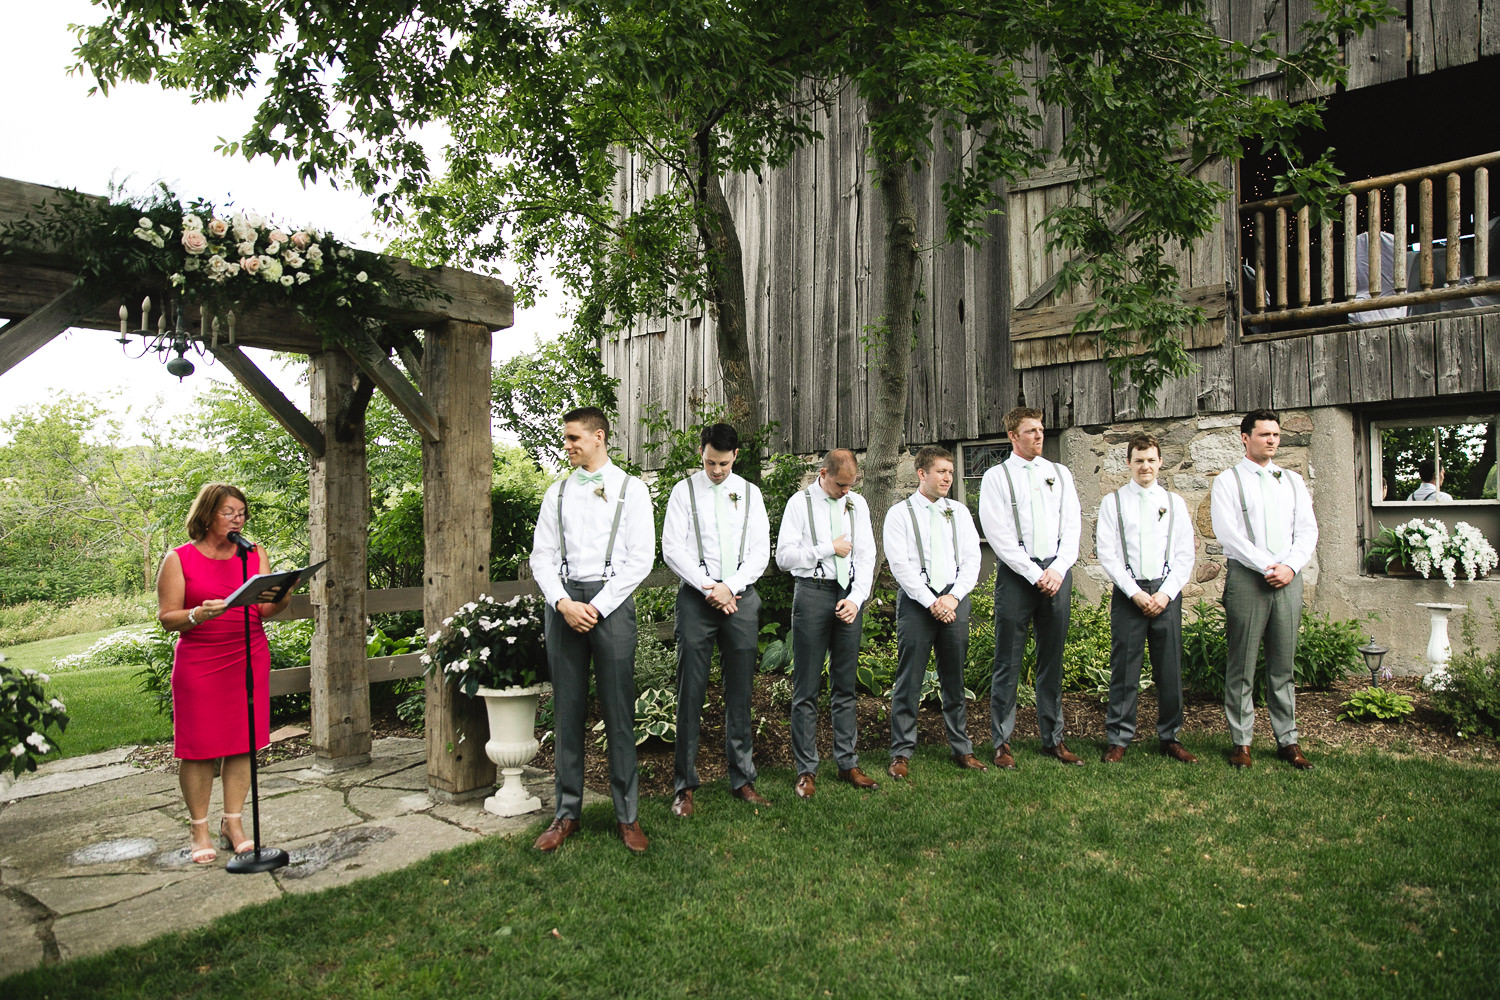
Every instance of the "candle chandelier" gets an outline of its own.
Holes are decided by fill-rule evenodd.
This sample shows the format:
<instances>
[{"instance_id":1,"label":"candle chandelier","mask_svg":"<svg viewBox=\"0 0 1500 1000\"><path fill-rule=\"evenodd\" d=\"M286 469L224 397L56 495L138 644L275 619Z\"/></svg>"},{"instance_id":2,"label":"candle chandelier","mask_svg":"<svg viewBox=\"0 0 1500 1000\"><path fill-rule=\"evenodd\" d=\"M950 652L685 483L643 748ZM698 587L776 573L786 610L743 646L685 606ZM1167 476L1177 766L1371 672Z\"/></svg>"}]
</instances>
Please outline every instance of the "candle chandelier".
<instances>
[{"instance_id":1,"label":"candle chandelier","mask_svg":"<svg viewBox=\"0 0 1500 1000\"><path fill-rule=\"evenodd\" d=\"M206 312L200 312L198 334L188 334L185 318L185 309L180 300L169 300L158 316L154 330L151 323L152 301L149 296L142 299L140 329L130 330L128 306L122 304L119 309L120 333L118 340L126 357L140 358L152 352L164 363L168 372L181 380L196 370L195 363L187 357L190 351L202 358L209 355L209 345L218 346L221 324L218 316L210 320ZM227 340L230 345L235 342L235 314L231 311L226 315ZM131 336L140 338L138 348L132 352Z\"/></svg>"}]
</instances>

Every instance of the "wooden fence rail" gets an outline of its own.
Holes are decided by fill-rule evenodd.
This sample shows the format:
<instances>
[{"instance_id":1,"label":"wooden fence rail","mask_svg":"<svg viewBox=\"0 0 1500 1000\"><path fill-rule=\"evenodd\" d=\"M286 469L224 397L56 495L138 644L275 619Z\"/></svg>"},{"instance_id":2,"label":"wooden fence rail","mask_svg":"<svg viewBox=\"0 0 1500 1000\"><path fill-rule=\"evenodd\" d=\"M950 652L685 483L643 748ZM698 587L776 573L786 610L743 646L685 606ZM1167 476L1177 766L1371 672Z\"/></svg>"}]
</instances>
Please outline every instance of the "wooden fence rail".
<instances>
[{"instance_id":1,"label":"wooden fence rail","mask_svg":"<svg viewBox=\"0 0 1500 1000\"><path fill-rule=\"evenodd\" d=\"M1500 279L1490 277L1489 167L1500 162L1500 151L1354 182L1346 188L1341 219L1324 218L1314 233L1309 208L1288 195L1239 205L1241 223L1251 229L1249 264L1253 269L1253 287L1246 290L1247 321L1259 326L1332 317L1367 311L1500 294ZM1396 245L1390 292L1386 292L1381 233L1391 233ZM1460 249L1467 238L1473 243L1471 274L1464 274ZM1368 298L1359 298L1358 265L1366 263ZM1414 253L1417 264L1417 287L1409 287L1408 259ZM1416 218L1409 218L1409 188L1417 185ZM1442 282L1435 281L1434 254L1442 253ZM1434 190L1441 183L1441 212ZM1463 224L1466 213L1472 221L1467 234ZM1390 226L1382 221L1389 205ZM1313 274L1318 276L1315 301Z\"/></svg>"}]
</instances>

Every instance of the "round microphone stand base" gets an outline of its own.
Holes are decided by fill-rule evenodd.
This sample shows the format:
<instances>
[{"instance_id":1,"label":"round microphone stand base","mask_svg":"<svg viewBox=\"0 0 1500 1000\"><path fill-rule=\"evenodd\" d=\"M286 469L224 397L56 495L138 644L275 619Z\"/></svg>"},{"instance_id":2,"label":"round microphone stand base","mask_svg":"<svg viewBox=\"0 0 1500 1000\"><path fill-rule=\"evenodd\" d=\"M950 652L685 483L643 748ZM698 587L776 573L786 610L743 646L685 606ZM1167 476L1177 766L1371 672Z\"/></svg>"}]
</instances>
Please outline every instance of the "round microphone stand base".
<instances>
[{"instance_id":1,"label":"round microphone stand base","mask_svg":"<svg viewBox=\"0 0 1500 1000\"><path fill-rule=\"evenodd\" d=\"M224 866L227 872L235 874L249 874L273 871L289 864L289 857L286 851L278 848L259 848L237 854Z\"/></svg>"}]
</instances>

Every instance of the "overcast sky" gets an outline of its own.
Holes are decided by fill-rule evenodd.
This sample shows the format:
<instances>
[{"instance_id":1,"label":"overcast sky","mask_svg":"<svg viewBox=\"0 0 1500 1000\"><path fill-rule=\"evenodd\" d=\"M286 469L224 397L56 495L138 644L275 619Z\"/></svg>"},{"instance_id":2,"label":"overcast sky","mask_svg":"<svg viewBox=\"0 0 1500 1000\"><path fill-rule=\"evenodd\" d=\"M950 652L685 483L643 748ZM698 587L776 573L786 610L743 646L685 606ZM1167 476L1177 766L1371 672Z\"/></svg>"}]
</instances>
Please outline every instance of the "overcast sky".
<instances>
[{"instance_id":1,"label":"overcast sky","mask_svg":"<svg viewBox=\"0 0 1500 1000\"><path fill-rule=\"evenodd\" d=\"M49 0L25 3L7 2L3 22L9 37L5 59L0 60L0 93L7 94L6 141L0 144L0 176L103 194L113 181L132 193L144 192L161 179L185 200L195 197L255 209L281 220L310 221L354 244L377 248L366 198L322 185L303 188L292 164L226 158L213 150L220 140L240 138L253 114L253 105L242 101L194 106L185 94L129 84L112 89L109 96L88 96L91 78L67 73L76 41L67 25L96 22L102 14L86 0ZM153 358L125 361L108 333L71 330L0 377L0 421L22 406L48 400L61 390L98 396L115 392L112 408L144 404L160 393L168 415L182 415L205 379L233 382L227 371L198 362L200 370L180 384ZM538 337L552 338L563 325L556 315L560 307L545 301L528 314L517 311L515 328L495 334L496 359L531 349ZM279 370L268 354L257 352L260 365L299 406L306 407L307 391L296 384L296 370Z\"/></svg>"}]
</instances>

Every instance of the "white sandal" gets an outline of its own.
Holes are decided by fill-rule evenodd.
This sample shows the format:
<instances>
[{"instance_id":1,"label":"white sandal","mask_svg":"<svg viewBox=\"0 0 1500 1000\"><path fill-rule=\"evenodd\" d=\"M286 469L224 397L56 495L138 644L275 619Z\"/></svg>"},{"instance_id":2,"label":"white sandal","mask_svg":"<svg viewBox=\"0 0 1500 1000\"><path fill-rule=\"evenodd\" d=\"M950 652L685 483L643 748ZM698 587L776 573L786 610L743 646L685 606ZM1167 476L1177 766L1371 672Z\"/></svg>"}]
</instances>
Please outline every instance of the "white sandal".
<instances>
[{"instance_id":1,"label":"white sandal","mask_svg":"<svg viewBox=\"0 0 1500 1000\"><path fill-rule=\"evenodd\" d=\"M254 840L248 838L236 844L232 843L227 830L227 820L232 819L238 820L242 818L242 813L224 814L221 820L220 835L223 847L227 849L231 849L237 854L253 850L255 846Z\"/></svg>"},{"instance_id":2,"label":"white sandal","mask_svg":"<svg viewBox=\"0 0 1500 1000\"><path fill-rule=\"evenodd\" d=\"M189 858L194 864L205 865L213 863L217 857L217 852L213 846L202 848L194 848L190 850ZM195 826L201 825L206 828L209 819L205 816L201 819L190 819L190 825Z\"/></svg>"}]
</instances>

